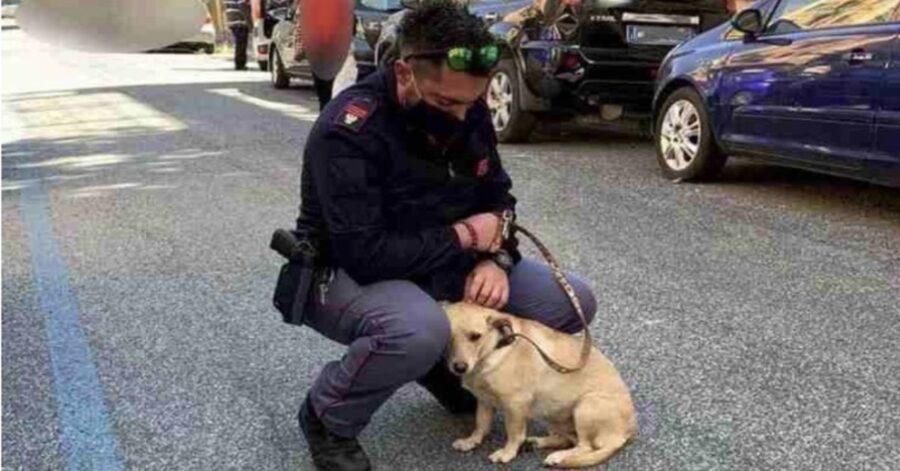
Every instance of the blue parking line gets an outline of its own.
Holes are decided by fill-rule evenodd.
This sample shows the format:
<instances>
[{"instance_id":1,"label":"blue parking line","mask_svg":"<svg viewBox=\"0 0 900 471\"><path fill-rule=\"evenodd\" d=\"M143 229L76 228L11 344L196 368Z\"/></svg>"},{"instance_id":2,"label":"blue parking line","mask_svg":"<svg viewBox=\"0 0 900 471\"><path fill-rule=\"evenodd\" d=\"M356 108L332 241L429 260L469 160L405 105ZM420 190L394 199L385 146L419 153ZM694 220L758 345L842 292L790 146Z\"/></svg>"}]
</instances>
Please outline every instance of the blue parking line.
<instances>
[{"instance_id":1,"label":"blue parking line","mask_svg":"<svg viewBox=\"0 0 900 471\"><path fill-rule=\"evenodd\" d=\"M87 339L81 325L75 297L69 283L68 269L53 236L49 197L40 183L22 189L20 205L29 235L32 265L40 306L46 317L46 325L59 420L61 446L66 457L69 470L122 470L123 464L117 450L118 446L109 418L104 397Z\"/></svg>"}]
</instances>

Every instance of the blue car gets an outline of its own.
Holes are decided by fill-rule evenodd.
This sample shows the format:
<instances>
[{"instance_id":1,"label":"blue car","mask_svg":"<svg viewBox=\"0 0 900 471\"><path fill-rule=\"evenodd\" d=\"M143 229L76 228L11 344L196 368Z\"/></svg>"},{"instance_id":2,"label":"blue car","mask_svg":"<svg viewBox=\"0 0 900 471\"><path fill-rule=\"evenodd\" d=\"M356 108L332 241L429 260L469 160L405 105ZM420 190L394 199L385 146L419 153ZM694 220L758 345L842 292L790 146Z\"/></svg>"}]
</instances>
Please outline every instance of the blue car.
<instances>
[{"instance_id":1,"label":"blue car","mask_svg":"<svg viewBox=\"0 0 900 471\"><path fill-rule=\"evenodd\" d=\"M728 155L756 157L778 164L900 187L900 0L762 0L738 14L730 21L674 48L661 65L654 100L654 134L658 161L666 177L678 181L713 179L724 166Z\"/></svg>"}]
</instances>

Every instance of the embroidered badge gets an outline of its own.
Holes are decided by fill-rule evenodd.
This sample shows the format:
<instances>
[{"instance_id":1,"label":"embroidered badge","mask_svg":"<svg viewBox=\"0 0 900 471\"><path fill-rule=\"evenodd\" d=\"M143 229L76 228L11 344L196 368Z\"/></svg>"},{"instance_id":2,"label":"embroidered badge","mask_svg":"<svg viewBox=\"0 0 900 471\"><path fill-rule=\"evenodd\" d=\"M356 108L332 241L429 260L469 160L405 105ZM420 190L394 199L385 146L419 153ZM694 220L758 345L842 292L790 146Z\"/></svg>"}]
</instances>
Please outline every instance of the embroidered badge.
<instances>
[{"instance_id":1,"label":"embroidered badge","mask_svg":"<svg viewBox=\"0 0 900 471\"><path fill-rule=\"evenodd\" d=\"M477 177L483 177L488 173L489 169L489 162L488 158L483 158L476 164L475 173Z\"/></svg>"},{"instance_id":2,"label":"embroidered badge","mask_svg":"<svg viewBox=\"0 0 900 471\"><path fill-rule=\"evenodd\" d=\"M376 107L376 101L369 99L362 98L351 101L337 116L336 123L357 132L361 129Z\"/></svg>"}]
</instances>

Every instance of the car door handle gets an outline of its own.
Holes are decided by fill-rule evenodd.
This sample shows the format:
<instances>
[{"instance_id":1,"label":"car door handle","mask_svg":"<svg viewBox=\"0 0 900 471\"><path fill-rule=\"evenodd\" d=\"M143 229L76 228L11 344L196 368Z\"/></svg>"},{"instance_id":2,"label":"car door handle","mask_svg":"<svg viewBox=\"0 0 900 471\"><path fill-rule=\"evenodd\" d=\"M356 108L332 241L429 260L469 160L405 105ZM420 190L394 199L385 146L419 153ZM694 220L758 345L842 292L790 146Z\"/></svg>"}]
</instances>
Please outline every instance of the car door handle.
<instances>
[{"instance_id":1,"label":"car door handle","mask_svg":"<svg viewBox=\"0 0 900 471\"><path fill-rule=\"evenodd\" d=\"M844 59L851 64L859 64L870 61L874 59L874 54L860 49L858 50L854 50L844 55Z\"/></svg>"},{"instance_id":2,"label":"car door handle","mask_svg":"<svg viewBox=\"0 0 900 471\"><path fill-rule=\"evenodd\" d=\"M789 46L793 44L793 39L789 38L781 37L771 38L761 37L754 40L761 43L768 44L776 46Z\"/></svg>"}]
</instances>

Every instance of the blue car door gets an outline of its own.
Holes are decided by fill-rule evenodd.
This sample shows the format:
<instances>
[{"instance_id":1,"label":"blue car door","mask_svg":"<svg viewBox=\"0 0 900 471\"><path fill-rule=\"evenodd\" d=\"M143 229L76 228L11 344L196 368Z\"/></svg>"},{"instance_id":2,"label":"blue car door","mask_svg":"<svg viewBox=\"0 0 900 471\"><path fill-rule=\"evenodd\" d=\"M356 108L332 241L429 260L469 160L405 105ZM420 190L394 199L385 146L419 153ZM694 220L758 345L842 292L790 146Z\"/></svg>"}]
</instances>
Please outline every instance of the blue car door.
<instances>
[{"instance_id":1,"label":"blue car door","mask_svg":"<svg viewBox=\"0 0 900 471\"><path fill-rule=\"evenodd\" d=\"M875 138L875 118L879 105L879 92L891 54L896 28L890 22L898 0L781 0L772 12L764 34L737 47L723 69L722 83L729 96L721 97L730 115L723 129L723 140L746 151L759 152L801 162L807 166L840 167L847 169L863 169L867 158L873 153Z\"/></svg>"},{"instance_id":2,"label":"blue car door","mask_svg":"<svg viewBox=\"0 0 900 471\"><path fill-rule=\"evenodd\" d=\"M876 119L876 148L870 164L870 170L874 179L887 181L900 186L900 8L896 14L898 35L894 42L892 59L887 69L881 92L882 104Z\"/></svg>"}]
</instances>

